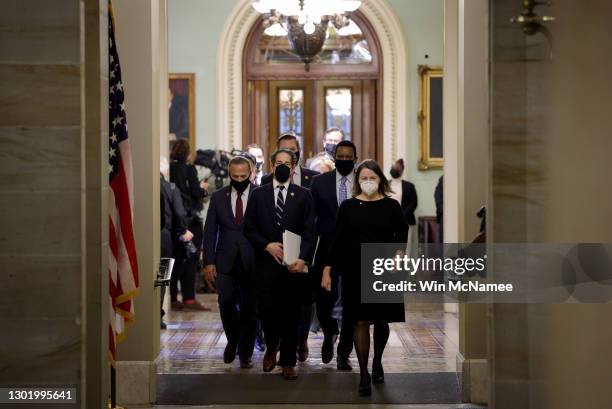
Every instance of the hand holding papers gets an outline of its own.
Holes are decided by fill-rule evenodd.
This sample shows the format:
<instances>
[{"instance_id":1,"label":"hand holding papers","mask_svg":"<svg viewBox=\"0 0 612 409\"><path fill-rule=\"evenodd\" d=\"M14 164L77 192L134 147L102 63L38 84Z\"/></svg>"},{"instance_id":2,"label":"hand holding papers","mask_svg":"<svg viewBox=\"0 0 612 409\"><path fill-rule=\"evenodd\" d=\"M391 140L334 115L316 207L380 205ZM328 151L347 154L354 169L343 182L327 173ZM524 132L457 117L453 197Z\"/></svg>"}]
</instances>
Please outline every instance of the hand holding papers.
<instances>
[{"instance_id":1,"label":"hand holding papers","mask_svg":"<svg viewBox=\"0 0 612 409\"><path fill-rule=\"evenodd\" d=\"M283 265L289 266L291 272L295 272L306 273L307 269L304 265L304 261L299 258L301 243L301 236L298 235L290 231L286 230L283 233Z\"/></svg>"}]
</instances>

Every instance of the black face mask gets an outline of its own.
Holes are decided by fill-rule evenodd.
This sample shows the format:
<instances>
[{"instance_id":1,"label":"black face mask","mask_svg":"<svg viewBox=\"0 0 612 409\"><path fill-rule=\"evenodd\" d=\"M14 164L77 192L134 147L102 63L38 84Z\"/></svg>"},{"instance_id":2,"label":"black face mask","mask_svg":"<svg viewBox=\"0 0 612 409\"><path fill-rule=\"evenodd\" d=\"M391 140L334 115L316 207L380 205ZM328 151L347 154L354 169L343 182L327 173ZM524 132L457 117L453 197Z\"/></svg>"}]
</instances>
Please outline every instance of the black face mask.
<instances>
[{"instance_id":1,"label":"black face mask","mask_svg":"<svg viewBox=\"0 0 612 409\"><path fill-rule=\"evenodd\" d=\"M281 164L283 165L280 165L276 166L274 173L274 178L280 183L285 183L289 178L291 170L290 169L287 165Z\"/></svg>"},{"instance_id":2,"label":"black face mask","mask_svg":"<svg viewBox=\"0 0 612 409\"><path fill-rule=\"evenodd\" d=\"M250 184L250 180L248 178L242 181L238 181L233 179L231 179L230 183L233 188L239 193L242 194Z\"/></svg>"},{"instance_id":3,"label":"black face mask","mask_svg":"<svg viewBox=\"0 0 612 409\"><path fill-rule=\"evenodd\" d=\"M335 155L336 145L331 143L326 143L325 146L325 151L329 156L334 157Z\"/></svg>"},{"instance_id":4,"label":"black face mask","mask_svg":"<svg viewBox=\"0 0 612 409\"><path fill-rule=\"evenodd\" d=\"M261 162L256 162L256 168L257 172L260 172L262 169L263 165L263 161Z\"/></svg>"},{"instance_id":5,"label":"black face mask","mask_svg":"<svg viewBox=\"0 0 612 409\"><path fill-rule=\"evenodd\" d=\"M402 173L400 170L395 167L392 167L390 171L392 178L396 179L401 177Z\"/></svg>"},{"instance_id":6,"label":"black face mask","mask_svg":"<svg viewBox=\"0 0 612 409\"><path fill-rule=\"evenodd\" d=\"M355 164L354 160L337 160L336 159L335 164L337 170L342 176L346 176L350 174L354 169Z\"/></svg>"}]
</instances>

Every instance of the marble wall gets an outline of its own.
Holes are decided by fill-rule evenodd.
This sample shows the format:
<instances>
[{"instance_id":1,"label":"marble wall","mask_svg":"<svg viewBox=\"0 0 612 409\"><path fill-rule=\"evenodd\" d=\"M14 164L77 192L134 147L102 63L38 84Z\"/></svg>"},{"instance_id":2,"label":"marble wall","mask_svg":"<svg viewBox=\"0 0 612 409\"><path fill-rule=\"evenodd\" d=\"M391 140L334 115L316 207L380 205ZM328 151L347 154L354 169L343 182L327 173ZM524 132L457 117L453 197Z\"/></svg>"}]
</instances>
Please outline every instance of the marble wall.
<instances>
[{"instance_id":1,"label":"marble wall","mask_svg":"<svg viewBox=\"0 0 612 409\"><path fill-rule=\"evenodd\" d=\"M100 136L107 119L101 113L104 95L101 91L106 47L104 13L106 1L59 0L51 2L43 0L2 1L0 23L0 207L0 326L0 386L27 385L32 386L77 385L81 407L101 408L105 399L103 369L106 365L106 332L102 333L102 320L104 283L102 279L104 247L103 210L103 174L101 164L107 160ZM98 367L89 379L85 382L87 370ZM93 303L85 308L89 296Z\"/></svg>"},{"instance_id":2,"label":"marble wall","mask_svg":"<svg viewBox=\"0 0 612 409\"><path fill-rule=\"evenodd\" d=\"M81 3L74 0L59 0L51 4L43 0L25 0L20 2L2 1L0 21L2 44L0 48L0 106L0 209L0 270L0 385L5 386L19 384L45 385L52 381L57 384L79 384L82 361L82 318L81 178L83 130L81 116Z\"/></svg>"},{"instance_id":3,"label":"marble wall","mask_svg":"<svg viewBox=\"0 0 612 409\"><path fill-rule=\"evenodd\" d=\"M553 243L610 242L612 195L602 184L601 177L612 173L612 163L608 158L612 148L612 120L609 114L609 98L612 88L608 73L612 67L612 52L604 43L612 34L609 23L612 13L609 1L596 0L586 4L569 0L556 0L552 7L538 7L538 14L555 16L557 21L548 25L554 42L550 43L541 34L529 37L509 21L521 12L521 2L514 0L492 0L492 132L491 136L492 184L489 235L497 242L549 242ZM491 327L490 348L493 364L491 372L494 408L604 408L612 401L612 392L609 387L612 333L609 323L611 307L603 304L519 305L496 304L491 307L490 321Z\"/></svg>"}]
</instances>

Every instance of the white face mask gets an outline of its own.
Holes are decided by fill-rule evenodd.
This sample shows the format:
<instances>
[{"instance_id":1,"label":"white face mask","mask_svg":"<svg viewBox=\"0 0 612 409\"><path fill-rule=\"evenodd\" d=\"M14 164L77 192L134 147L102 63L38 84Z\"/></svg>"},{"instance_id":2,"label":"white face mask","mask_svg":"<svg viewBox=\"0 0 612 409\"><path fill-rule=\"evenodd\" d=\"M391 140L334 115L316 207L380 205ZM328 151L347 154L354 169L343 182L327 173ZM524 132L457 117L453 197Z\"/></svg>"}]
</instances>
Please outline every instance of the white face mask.
<instances>
[{"instance_id":1,"label":"white face mask","mask_svg":"<svg viewBox=\"0 0 612 409\"><path fill-rule=\"evenodd\" d=\"M370 196L377 191L379 187L379 183L375 181L371 180L367 180L365 181L361 181L360 184L361 190L366 194L364 195Z\"/></svg>"}]
</instances>

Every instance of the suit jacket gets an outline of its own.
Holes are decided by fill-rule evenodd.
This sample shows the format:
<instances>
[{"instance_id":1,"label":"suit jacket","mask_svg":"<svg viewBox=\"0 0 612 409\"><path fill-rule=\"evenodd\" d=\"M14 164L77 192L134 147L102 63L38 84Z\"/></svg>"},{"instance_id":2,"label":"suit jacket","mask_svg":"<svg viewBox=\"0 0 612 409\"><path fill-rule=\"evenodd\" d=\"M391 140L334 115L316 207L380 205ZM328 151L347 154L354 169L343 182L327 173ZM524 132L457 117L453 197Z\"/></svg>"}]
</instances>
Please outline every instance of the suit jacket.
<instances>
[{"instance_id":1,"label":"suit jacket","mask_svg":"<svg viewBox=\"0 0 612 409\"><path fill-rule=\"evenodd\" d=\"M312 179L313 181L314 176L319 175L319 172L302 167L300 167L301 177L301 187L307 188L307 189L311 187ZM263 176L261 180L261 185L267 184L272 182L274 174L270 173Z\"/></svg>"},{"instance_id":2,"label":"suit jacket","mask_svg":"<svg viewBox=\"0 0 612 409\"><path fill-rule=\"evenodd\" d=\"M406 221L408 225L415 225L416 223L414 212L417 207L418 203L417 195L416 190L414 184L404 180L402 180L402 192L401 205Z\"/></svg>"},{"instance_id":3,"label":"suit jacket","mask_svg":"<svg viewBox=\"0 0 612 409\"><path fill-rule=\"evenodd\" d=\"M300 258L307 263L311 261L315 246L315 214L311 195L308 190L291 182L286 193L283 223L281 227L277 226L275 218L275 204L273 183L269 183L256 188L252 193L246 210L244 231L245 235L255 249L256 265L255 282L259 284L267 284L278 280L287 269L279 264L264 248L271 242L282 242L282 231L288 230L301 236Z\"/></svg>"},{"instance_id":4,"label":"suit jacket","mask_svg":"<svg viewBox=\"0 0 612 409\"><path fill-rule=\"evenodd\" d=\"M314 202L316 217L316 231L319 241L314 263L318 266L322 264L327 253L330 240L336 221L336 217L339 209L337 196L336 181L337 170L334 170L314 177L311 186L311 191Z\"/></svg>"},{"instance_id":5,"label":"suit jacket","mask_svg":"<svg viewBox=\"0 0 612 409\"><path fill-rule=\"evenodd\" d=\"M177 236L184 234L187 227L187 215L183 206L181 194L177 188L162 177L160 179L160 195L161 199L160 206L161 228L161 257L172 257L174 244L177 240Z\"/></svg>"},{"instance_id":6,"label":"suit jacket","mask_svg":"<svg viewBox=\"0 0 612 409\"><path fill-rule=\"evenodd\" d=\"M170 164L170 181L177 186L183 199L183 204L187 212L188 216L193 216L203 208L202 199L209 193L200 187L200 183L197 176L197 172L194 166L183 161L179 161L173 160Z\"/></svg>"},{"instance_id":7,"label":"suit jacket","mask_svg":"<svg viewBox=\"0 0 612 409\"><path fill-rule=\"evenodd\" d=\"M244 221L240 224L235 224L231 201L232 186L227 186L213 193L210 200L204 230L204 265L215 264L218 273L223 274L230 273L238 256L243 264L245 271L252 272L255 265L255 257L253 248L243 233L244 227ZM246 206L247 212L251 204L251 200L255 185L251 183Z\"/></svg>"}]
</instances>

